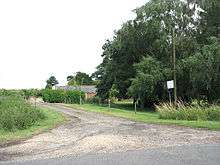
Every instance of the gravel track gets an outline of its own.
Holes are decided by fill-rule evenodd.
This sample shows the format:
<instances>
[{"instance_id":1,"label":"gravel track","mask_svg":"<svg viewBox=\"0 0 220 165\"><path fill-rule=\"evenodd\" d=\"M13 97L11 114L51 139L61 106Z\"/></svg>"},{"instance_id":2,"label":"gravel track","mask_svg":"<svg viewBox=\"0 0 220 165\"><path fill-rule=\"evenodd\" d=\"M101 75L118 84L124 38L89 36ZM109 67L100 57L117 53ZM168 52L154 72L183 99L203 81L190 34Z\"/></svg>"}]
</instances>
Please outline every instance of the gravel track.
<instances>
[{"instance_id":1,"label":"gravel track","mask_svg":"<svg viewBox=\"0 0 220 165\"><path fill-rule=\"evenodd\" d=\"M123 152L131 150L136 150L165 147L200 144L209 144L220 143L220 131L213 131L189 128L185 127L164 125L148 124L137 122L115 117L108 116L101 114L93 113L64 107L59 104L42 104L41 106L53 108L51 109L64 113L69 116L70 120L69 122L48 132L37 135L29 139L16 144L4 147L0 147L0 161L23 160L46 159L51 158L71 156L82 156L88 154L106 153Z\"/></svg>"}]
</instances>

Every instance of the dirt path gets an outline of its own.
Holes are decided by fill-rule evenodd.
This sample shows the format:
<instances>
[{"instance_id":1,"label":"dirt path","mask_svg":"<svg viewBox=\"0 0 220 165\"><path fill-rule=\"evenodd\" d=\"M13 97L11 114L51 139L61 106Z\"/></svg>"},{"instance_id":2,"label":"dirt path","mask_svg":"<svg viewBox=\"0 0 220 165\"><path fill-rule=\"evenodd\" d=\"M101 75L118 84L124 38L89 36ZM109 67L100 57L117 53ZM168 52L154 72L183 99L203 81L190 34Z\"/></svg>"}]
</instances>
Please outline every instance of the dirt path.
<instances>
[{"instance_id":1,"label":"dirt path","mask_svg":"<svg viewBox=\"0 0 220 165\"><path fill-rule=\"evenodd\" d=\"M193 129L184 127L171 126L148 124L141 123L119 118L107 116L101 114L93 113L67 108L60 105L50 104L52 105L42 105L52 107L54 110L62 112L70 116L71 121L68 123L50 131L33 137L16 145L0 148L0 161L7 160L27 160L38 159L53 158L57 157L82 155L90 153L121 152L132 150L155 148L184 145L211 143L220 143L220 131L213 131Z\"/></svg>"}]
</instances>

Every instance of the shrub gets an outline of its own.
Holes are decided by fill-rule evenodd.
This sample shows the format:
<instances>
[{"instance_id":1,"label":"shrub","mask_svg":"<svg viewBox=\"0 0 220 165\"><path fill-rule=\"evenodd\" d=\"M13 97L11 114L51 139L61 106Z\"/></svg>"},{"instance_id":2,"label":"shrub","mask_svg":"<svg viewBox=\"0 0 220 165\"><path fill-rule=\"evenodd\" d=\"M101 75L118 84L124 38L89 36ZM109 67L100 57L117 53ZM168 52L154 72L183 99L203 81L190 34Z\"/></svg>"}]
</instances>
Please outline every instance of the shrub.
<instances>
[{"instance_id":1,"label":"shrub","mask_svg":"<svg viewBox=\"0 0 220 165\"><path fill-rule=\"evenodd\" d=\"M216 106L212 106L208 108L207 113L207 119L210 120L216 121L220 121L220 107Z\"/></svg>"},{"instance_id":2,"label":"shrub","mask_svg":"<svg viewBox=\"0 0 220 165\"><path fill-rule=\"evenodd\" d=\"M100 104L101 100L98 96L94 96L96 97L89 98L85 101L88 103L93 104Z\"/></svg>"},{"instance_id":3,"label":"shrub","mask_svg":"<svg viewBox=\"0 0 220 165\"><path fill-rule=\"evenodd\" d=\"M42 91L38 89L28 89L16 90L12 90L0 89L0 96L11 96L18 97L16 96L22 97L26 99L29 99L31 97L41 97L42 95Z\"/></svg>"},{"instance_id":4,"label":"shrub","mask_svg":"<svg viewBox=\"0 0 220 165\"><path fill-rule=\"evenodd\" d=\"M65 100L65 92L62 90L57 90L45 89L42 94L42 97L45 102L54 103L63 103Z\"/></svg>"},{"instance_id":5,"label":"shrub","mask_svg":"<svg viewBox=\"0 0 220 165\"><path fill-rule=\"evenodd\" d=\"M42 97L45 102L54 103L79 103L80 101L80 94L83 101L85 97L85 95L83 92L77 91L70 91L60 90L45 89L42 93Z\"/></svg>"},{"instance_id":6,"label":"shrub","mask_svg":"<svg viewBox=\"0 0 220 165\"><path fill-rule=\"evenodd\" d=\"M65 103L80 103L80 96L81 94L81 99L84 100L85 96L86 95L82 92L78 91L66 91L65 94Z\"/></svg>"},{"instance_id":7,"label":"shrub","mask_svg":"<svg viewBox=\"0 0 220 165\"><path fill-rule=\"evenodd\" d=\"M35 108L29 103L25 101L22 97L6 96L1 96L0 99L0 129L9 130L20 129L24 129L36 123L38 120L43 119L46 117L44 115L39 108Z\"/></svg>"},{"instance_id":8,"label":"shrub","mask_svg":"<svg viewBox=\"0 0 220 165\"><path fill-rule=\"evenodd\" d=\"M191 120L189 121L196 120L205 120L216 121L220 121L220 107L214 106L209 107L191 106L185 106L184 104L180 103L179 102L177 107L176 107L172 105L164 103L156 107L156 109L159 113L159 118L164 119L183 120Z\"/></svg>"},{"instance_id":9,"label":"shrub","mask_svg":"<svg viewBox=\"0 0 220 165\"><path fill-rule=\"evenodd\" d=\"M37 89L22 89L21 91L22 97L23 95L25 99L29 99L31 97L41 97L42 95L42 91Z\"/></svg>"}]
</instances>

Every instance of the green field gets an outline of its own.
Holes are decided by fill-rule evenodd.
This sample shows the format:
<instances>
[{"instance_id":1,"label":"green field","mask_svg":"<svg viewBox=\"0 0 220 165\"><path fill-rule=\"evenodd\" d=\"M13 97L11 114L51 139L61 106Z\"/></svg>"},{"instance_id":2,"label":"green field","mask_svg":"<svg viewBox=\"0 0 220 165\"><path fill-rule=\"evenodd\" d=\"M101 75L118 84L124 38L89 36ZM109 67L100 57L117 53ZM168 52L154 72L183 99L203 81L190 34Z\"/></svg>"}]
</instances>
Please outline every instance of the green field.
<instances>
[{"instance_id":1,"label":"green field","mask_svg":"<svg viewBox=\"0 0 220 165\"><path fill-rule=\"evenodd\" d=\"M17 140L25 139L37 134L38 134L53 128L65 122L67 119L64 115L60 113L49 109L41 108L41 109L45 116L45 119L43 119L37 122L32 126L27 128L27 129L20 130L8 131L1 129L0 130L0 144Z\"/></svg>"},{"instance_id":2,"label":"green field","mask_svg":"<svg viewBox=\"0 0 220 165\"><path fill-rule=\"evenodd\" d=\"M118 105L115 105L113 106L118 108L112 108L110 109L106 106L100 106L92 104L85 104L81 105L75 104L64 104L64 105L69 107L87 111L99 113L104 113L102 114L108 115L125 118L128 119L132 120L137 121L148 123L161 124L165 124L170 125L170 124L182 126L186 126L196 128L204 128L212 130L220 130L220 122L218 121L195 121L177 120L171 120L159 119L159 115L157 112L149 111L151 112L141 111L139 110L135 115L134 111L130 106L122 105L116 106Z\"/></svg>"}]
</instances>

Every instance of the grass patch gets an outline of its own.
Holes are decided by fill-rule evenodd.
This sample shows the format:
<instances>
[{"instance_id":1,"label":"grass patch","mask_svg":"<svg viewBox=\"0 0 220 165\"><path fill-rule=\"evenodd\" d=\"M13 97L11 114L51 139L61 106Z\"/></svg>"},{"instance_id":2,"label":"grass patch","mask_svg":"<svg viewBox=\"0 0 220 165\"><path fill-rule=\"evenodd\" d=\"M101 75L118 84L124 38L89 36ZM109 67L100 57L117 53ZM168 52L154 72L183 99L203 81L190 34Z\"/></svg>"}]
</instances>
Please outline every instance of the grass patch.
<instances>
[{"instance_id":1,"label":"grass patch","mask_svg":"<svg viewBox=\"0 0 220 165\"><path fill-rule=\"evenodd\" d=\"M65 116L62 114L58 112L48 109L44 108L40 108L45 117L45 118L38 121L33 125L27 128L28 129L19 130L17 129L12 131L8 131L1 129L0 130L0 144L17 140L25 139L30 137L53 128L63 123L67 120Z\"/></svg>"},{"instance_id":2,"label":"grass patch","mask_svg":"<svg viewBox=\"0 0 220 165\"><path fill-rule=\"evenodd\" d=\"M186 126L196 128L204 128L212 130L220 130L220 122L218 121L197 121L177 120L172 120L160 119L159 117L159 113L157 112L149 112L139 111L135 114L130 108L128 109L121 107L123 108L112 108L110 109L106 106L100 106L92 104L85 104L81 105L75 104L64 104L65 106L73 108L87 111L92 112L100 113L113 116L120 117L128 119L135 121L146 122L144 123L163 124L169 125L172 124L182 126Z\"/></svg>"}]
</instances>

